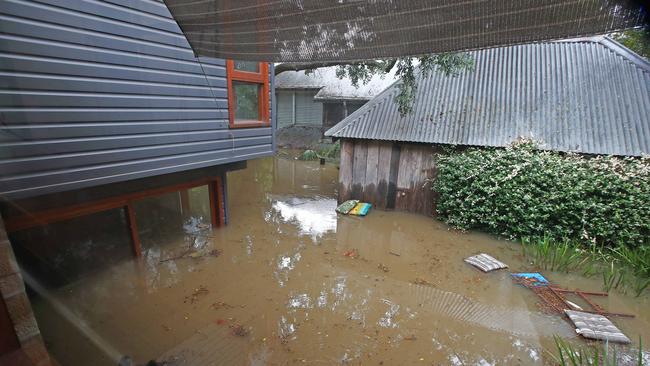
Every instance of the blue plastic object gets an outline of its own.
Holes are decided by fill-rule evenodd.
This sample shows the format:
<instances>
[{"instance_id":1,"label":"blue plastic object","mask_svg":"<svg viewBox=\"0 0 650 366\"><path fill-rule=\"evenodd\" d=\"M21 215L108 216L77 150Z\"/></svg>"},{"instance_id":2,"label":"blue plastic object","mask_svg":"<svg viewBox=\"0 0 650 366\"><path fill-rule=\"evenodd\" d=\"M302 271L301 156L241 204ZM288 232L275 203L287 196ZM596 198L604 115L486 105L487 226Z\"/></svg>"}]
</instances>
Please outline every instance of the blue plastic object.
<instances>
[{"instance_id":1,"label":"blue plastic object","mask_svg":"<svg viewBox=\"0 0 650 366\"><path fill-rule=\"evenodd\" d=\"M528 280L535 286L545 286L549 284L549 282L544 276L539 273L535 272L531 272L533 273L514 273L510 274L514 277Z\"/></svg>"},{"instance_id":2,"label":"blue plastic object","mask_svg":"<svg viewBox=\"0 0 650 366\"><path fill-rule=\"evenodd\" d=\"M370 203L364 203L360 202L348 213L351 215L362 216L366 216L368 212L372 206Z\"/></svg>"}]
</instances>

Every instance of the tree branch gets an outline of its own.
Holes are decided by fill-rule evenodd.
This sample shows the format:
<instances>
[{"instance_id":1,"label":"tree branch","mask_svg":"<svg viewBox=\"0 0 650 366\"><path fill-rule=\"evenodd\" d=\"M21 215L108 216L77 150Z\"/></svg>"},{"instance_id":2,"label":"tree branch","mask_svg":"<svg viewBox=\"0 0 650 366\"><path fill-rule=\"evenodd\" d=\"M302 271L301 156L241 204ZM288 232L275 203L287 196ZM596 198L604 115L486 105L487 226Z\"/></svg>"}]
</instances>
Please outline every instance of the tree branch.
<instances>
[{"instance_id":1,"label":"tree branch","mask_svg":"<svg viewBox=\"0 0 650 366\"><path fill-rule=\"evenodd\" d=\"M275 76L285 71L292 71L311 70L319 68L334 66L355 64L360 63L368 65L383 66L385 65L381 62L375 61L360 61L356 62L352 61L333 61L329 62L319 62L297 63L282 63L275 65ZM395 64L396 60L397 59L393 59L385 68L385 72L389 72Z\"/></svg>"}]
</instances>

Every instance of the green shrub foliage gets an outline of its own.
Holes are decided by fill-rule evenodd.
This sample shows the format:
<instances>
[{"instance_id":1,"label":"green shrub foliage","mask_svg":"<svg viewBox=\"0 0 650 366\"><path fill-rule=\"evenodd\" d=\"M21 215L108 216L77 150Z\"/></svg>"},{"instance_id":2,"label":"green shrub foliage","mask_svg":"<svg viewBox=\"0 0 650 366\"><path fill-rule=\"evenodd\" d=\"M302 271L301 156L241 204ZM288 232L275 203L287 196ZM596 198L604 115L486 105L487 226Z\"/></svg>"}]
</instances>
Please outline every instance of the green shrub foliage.
<instances>
[{"instance_id":1,"label":"green shrub foliage","mask_svg":"<svg viewBox=\"0 0 650 366\"><path fill-rule=\"evenodd\" d=\"M650 243L650 158L622 158L606 156L591 157L538 150L532 141L520 141L507 148L472 148L462 151L450 151L437 155L437 177L432 186L438 195L437 209L440 219L459 229L477 229L516 239L524 237L541 237L545 235L557 240L571 239L607 246L624 244L632 247Z\"/></svg>"}]
</instances>

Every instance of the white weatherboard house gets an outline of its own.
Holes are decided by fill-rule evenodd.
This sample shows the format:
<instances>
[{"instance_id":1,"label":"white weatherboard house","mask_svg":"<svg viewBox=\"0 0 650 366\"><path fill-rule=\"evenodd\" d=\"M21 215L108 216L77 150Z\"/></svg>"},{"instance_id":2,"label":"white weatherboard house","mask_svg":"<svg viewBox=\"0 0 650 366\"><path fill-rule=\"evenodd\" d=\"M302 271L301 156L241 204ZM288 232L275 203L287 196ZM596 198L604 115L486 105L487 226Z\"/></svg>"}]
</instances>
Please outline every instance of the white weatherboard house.
<instances>
[{"instance_id":1,"label":"white weatherboard house","mask_svg":"<svg viewBox=\"0 0 650 366\"><path fill-rule=\"evenodd\" d=\"M277 112L277 129L293 126L314 126L328 129L352 113L392 84L395 80L394 75L390 74L383 77L375 76L367 83L360 82L356 88L348 78L339 79L336 75L336 67L325 67L310 72L300 71L285 71L276 76L275 85Z\"/></svg>"}]
</instances>

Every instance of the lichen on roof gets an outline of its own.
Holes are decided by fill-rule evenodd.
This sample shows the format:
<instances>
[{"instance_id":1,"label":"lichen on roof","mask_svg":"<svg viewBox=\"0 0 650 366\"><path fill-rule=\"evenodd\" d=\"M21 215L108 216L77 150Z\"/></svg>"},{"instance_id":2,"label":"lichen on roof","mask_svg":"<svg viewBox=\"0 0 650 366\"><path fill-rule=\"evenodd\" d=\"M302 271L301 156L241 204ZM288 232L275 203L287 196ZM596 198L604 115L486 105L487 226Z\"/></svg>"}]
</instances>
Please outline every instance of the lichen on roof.
<instances>
[{"instance_id":1,"label":"lichen on roof","mask_svg":"<svg viewBox=\"0 0 650 366\"><path fill-rule=\"evenodd\" d=\"M285 71L276 76L275 81L275 88L280 90L295 89L317 89L319 90L314 99L319 100L369 100L380 93L396 81L394 71L385 75L375 75L366 83L360 82L358 86L354 86L349 78L339 79L336 74L336 66L317 69L311 72L299 71Z\"/></svg>"}]
</instances>

